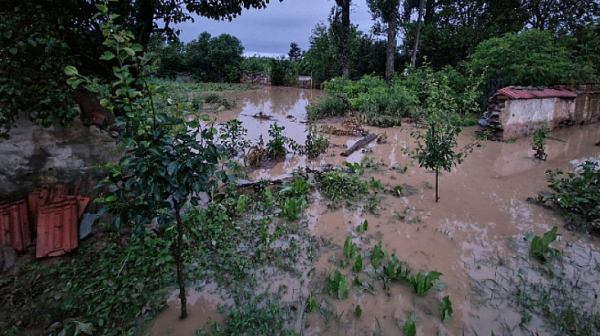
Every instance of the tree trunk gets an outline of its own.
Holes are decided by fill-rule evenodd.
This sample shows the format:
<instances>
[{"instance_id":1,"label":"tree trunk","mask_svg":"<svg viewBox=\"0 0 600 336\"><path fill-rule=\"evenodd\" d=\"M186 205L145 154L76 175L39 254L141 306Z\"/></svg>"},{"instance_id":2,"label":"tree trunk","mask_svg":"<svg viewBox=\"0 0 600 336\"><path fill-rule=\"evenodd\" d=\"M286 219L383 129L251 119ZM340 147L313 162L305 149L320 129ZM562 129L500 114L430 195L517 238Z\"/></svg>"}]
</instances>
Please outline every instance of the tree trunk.
<instances>
[{"instance_id":1,"label":"tree trunk","mask_svg":"<svg viewBox=\"0 0 600 336\"><path fill-rule=\"evenodd\" d=\"M154 17L157 4L155 0L141 0L139 6L138 10L138 14L136 18L137 32L136 36L137 42L141 44L145 49L148 44L152 33L154 28Z\"/></svg>"},{"instance_id":2,"label":"tree trunk","mask_svg":"<svg viewBox=\"0 0 600 336\"><path fill-rule=\"evenodd\" d=\"M177 271L177 275L180 292L179 296L181 304L181 314L180 319L185 319L187 316L187 301L186 297L185 284L183 272L183 259L182 255L183 245L183 233L184 229L180 214L181 209L177 202L175 202L174 205L176 216L178 236L178 242L176 254Z\"/></svg>"},{"instance_id":3,"label":"tree trunk","mask_svg":"<svg viewBox=\"0 0 600 336\"><path fill-rule=\"evenodd\" d=\"M342 76L345 78L350 78L350 69L351 65L350 54L350 6L351 0L336 0L339 5L341 2L342 18L341 47L341 53L340 62L342 66Z\"/></svg>"},{"instance_id":4,"label":"tree trunk","mask_svg":"<svg viewBox=\"0 0 600 336\"><path fill-rule=\"evenodd\" d=\"M397 12L392 16L388 22L388 27L386 57L386 81L389 86L392 75L394 72L394 60L396 45L397 21Z\"/></svg>"},{"instance_id":5,"label":"tree trunk","mask_svg":"<svg viewBox=\"0 0 600 336\"><path fill-rule=\"evenodd\" d=\"M371 133L359 140L352 146L342 153L341 152L341 156L348 156L359 149L360 149L376 139L377 135L375 133Z\"/></svg>"},{"instance_id":6,"label":"tree trunk","mask_svg":"<svg viewBox=\"0 0 600 336\"><path fill-rule=\"evenodd\" d=\"M435 190L436 194L436 202L440 201L439 200L438 188L439 172L439 168L436 168L435 172L436 176L436 192Z\"/></svg>"},{"instance_id":7,"label":"tree trunk","mask_svg":"<svg viewBox=\"0 0 600 336\"><path fill-rule=\"evenodd\" d=\"M425 4L425 0L421 0L420 2L418 19L417 23L417 27L415 35L415 41L413 50L411 58L411 66L415 67L417 53L419 42L420 33L422 17L423 15L423 9Z\"/></svg>"}]
</instances>

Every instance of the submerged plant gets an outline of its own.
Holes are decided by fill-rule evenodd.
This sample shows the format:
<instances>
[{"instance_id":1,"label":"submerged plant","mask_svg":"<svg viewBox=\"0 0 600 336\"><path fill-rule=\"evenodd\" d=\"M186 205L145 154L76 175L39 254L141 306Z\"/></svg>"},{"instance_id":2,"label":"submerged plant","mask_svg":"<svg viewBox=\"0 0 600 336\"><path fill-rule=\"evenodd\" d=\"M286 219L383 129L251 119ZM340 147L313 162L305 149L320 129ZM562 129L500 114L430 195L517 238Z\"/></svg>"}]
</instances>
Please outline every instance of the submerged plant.
<instances>
[{"instance_id":1,"label":"submerged plant","mask_svg":"<svg viewBox=\"0 0 600 336\"><path fill-rule=\"evenodd\" d=\"M336 269L334 273L333 277L327 276L326 280L328 284L328 287L331 295L337 296L338 299L342 300L348 297L349 290L349 286L348 281L346 276L342 275L340 271Z\"/></svg>"},{"instance_id":2,"label":"submerged plant","mask_svg":"<svg viewBox=\"0 0 600 336\"><path fill-rule=\"evenodd\" d=\"M369 224L367 220L364 221L364 222L357 227L357 231L358 233L365 232L368 228L368 224Z\"/></svg>"},{"instance_id":3,"label":"submerged plant","mask_svg":"<svg viewBox=\"0 0 600 336\"><path fill-rule=\"evenodd\" d=\"M445 296L442 300L440 308L443 323L444 322L446 322L450 320L453 312L452 305L451 300L450 302L449 296Z\"/></svg>"},{"instance_id":4,"label":"submerged plant","mask_svg":"<svg viewBox=\"0 0 600 336\"><path fill-rule=\"evenodd\" d=\"M287 220L291 222L299 218L303 211L306 207L307 202L305 196L301 196L301 197L294 198L296 197L286 198L284 201L281 211L282 216Z\"/></svg>"},{"instance_id":5,"label":"submerged plant","mask_svg":"<svg viewBox=\"0 0 600 336\"><path fill-rule=\"evenodd\" d=\"M554 242L559 235L557 233L557 227L553 227L550 231L546 232L542 237L534 236L531 242L531 252L533 256L545 262L548 258L547 257L548 253L552 258L558 254L558 251L550 247L549 248L550 243Z\"/></svg>"},{"instance_id":6,"label":"submerged plant","mask_svg":"<svg viewBox=\"0 0 600 336\"><path fill-rule=\"evenodd\" d=\"M428 273L420 272L418 274L410 276L410 281L414 291L418 296L425 296L427 293L440 278L443 273L432 271Z\"/></svg>"},{"instance_id":7,"label":"submerged plant","mask_svg":"<svg viewBox=\"0 0 600 336\"><path fill-rule=\"evenodd\" d=\"M405 323L403 330L406 336L416 336L416 326L415 322L416 320L416 316L415 312L412 312Z\"/></svg>"},{"instance_id":8,"label":"submerged plant","mask_svg":"<svg viewBox=\"0 0 600 336\"><path fill-rule=\"evenodd\" d=\"M227 153L231 157L235 157L243 153L250 147L250 143L245 137L247 134L247 129L242 126L242 122L236 119L227 122L223 124L220 130L221 136L220 134L221 144Z\"/></svg>"},{"instance_id":9,"label":"submerged plant","mask_svg":"<svg viewBox=\"0 0 600 336\"><path fill-rule=\"evenodd\" d=\"M269 158L274 159L286 156L287 151L285 146L289 139L285 136L282 133L285 128L284 126L278 126L276 122L270 125L268 133L271 138L267 143L266 146Z\"/></svg>"},{"instance_id":10,"label":"submerged plant","mask_svg":"<svg viewBox=\"0 0 600 336\"><path fill-rule=\"evenodd\" d=\"M387 278L391 280L395 280L408 279L412 270L406 263L400 262L395 253L390 257L390 261L387 264L383 266L384 270L384 274Z\"/></svg>"},{"instance_id":11,"label":"submerged plant","mask_svg":"<svg viewBox=\"0 0 600 336\"><path fill-rule=\"evenodd\" d=\"M539 160L546 160L547 154L545 151L546 140L550 131L546 123L540 123L537 128L533 130L532 135L532 142L531 144L532 148L535 152L534 157Z\"/></svg>"},{"instance_id":12,"label":"submerged plant","mask_svg":"<svg viewBox=\"0 0 600 336\"><path fill-rule=\"evenodd\" d=\"M344 256L347 258L354 258L357 254L357 249L356 245L352 242L351 237L348 236L345 241L343 249Z\"/></svg>"},{"instance_id":13,"label":"submerged plant","mask_svg":"<svg viewBox=\"0 0 600 336\"><path fill-rule=\"evenodd\" d=\"M385 253L382 248L382 242L380 241L374 248L373 253L372 251L371 263L375 269L377 269L379 265L379 260L385 258Z\"/></svg>"},{"instance_id":14,"label":"submerged plant","mask_svg":"<svg viewBox=\"0 0 600 336\"><path fill-rule=\"evenodd\" d=\"M353 270L356 274L357 273L361 272L363 267L362 256L359 254L356 259L355 263L353 266Z\"/></svg>"}]
</instances>

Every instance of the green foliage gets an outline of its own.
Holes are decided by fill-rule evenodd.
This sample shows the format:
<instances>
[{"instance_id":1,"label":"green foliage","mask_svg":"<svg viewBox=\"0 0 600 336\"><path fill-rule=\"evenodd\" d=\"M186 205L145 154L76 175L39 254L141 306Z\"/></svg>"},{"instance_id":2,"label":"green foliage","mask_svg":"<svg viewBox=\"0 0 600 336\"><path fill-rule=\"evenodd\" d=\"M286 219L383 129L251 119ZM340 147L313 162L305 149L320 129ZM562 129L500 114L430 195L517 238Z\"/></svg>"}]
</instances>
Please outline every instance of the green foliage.
<instances>
[{"instance_id":1,"label":"green foliage","mask_svg":"<svg viewBox=\"0 0 600 336\"><path fill-rule=\"evenodd\" d=\"M418 296L425 296L427 293L440 278L442 274L436 271L432 271L428 273L420 272L418 274L410 276L410 281L414 291Z\"/></svg>"},{"instance_id":2,"label":"green foliage","mask_svg":"<svg viewBox=\"0 0 600 336\"><path fill-rule=\"evenodd\" d=\"M23 264L20 273L0 287L0 294L3 299L0 305L3 311L11 311L0 323L0 329L7 331L14 326L19 334L26 334L22 328L29 330L40 328L47 330L55 321L64 321L66 317L79 323L65 324L66 333L91 323L97 334L108 335L119 335L142 332L144 328L139 324L140 318L150 318L157 314L164 305L166 293L163 289L173 282L171 243L158 237L153 232L143 236L133 236L130 241L125 236L111 236L103 243L82 242L75 257L67 262L58 262L54 265L30 264ZM128 242L129 247L124 247L123 241ZM40 320L39 315L48 317Z\"/></svg>"},{"instance_id":3,"label":"green foliage","mask_svg":"<svg viewBox=\"0 0 600 336\"><path fill-rule=\"evenodd\" d=\"M281 188L279 192L280 196L294 197L298 198L306 195L309 191L312 186L312 184L305 180L300 174L296 174L293 182L287 183L282 184Z\"/></svg>"},{"instance_id":4,"label":"green foliage","mask_svg":"<svg viewBox=\"0 0 600 336\"><path fill-rule=\"evenodd\" d=\"M357 257L353 266L353 271L356 273L358 273L362 271L363 267L362 255L361 257L360 253Z\"/></svg>"},{"instance_id":5,"label":"green foliage","mask_svg":"<svg viewBox=\"0 0 600 336\"><path fill-rule=\"evenodd\" d=\"M227 122L222 125L219 131L222 134L219 136L221 145L229 157L235 157L244 153L250 146L250 142L245 138L247 134L247 129L244 128L239 120L235 119Z\"/></svg>"},{"instance_id":6,"label":"green foliage","mask_svg":"<svg viewBox=\"0 0 600 336\"><path fill-rule=\"evenodd\" d=\"M405 323L403 330L406 336L416 336L416 327L415 323L416 319L416 313L412 312Z\"/></svg>"},{"instance_id":7,"label":"green foliage","mask_svg":"<svg viewBox=\"0 0 600 336\"><path fill-rule=\"evenodd\" d=\"M356 244L353 243L350 236L348 236L345 240L344 246L343 249L343 253L346 258L353 258L357 256L358 255L357 248Z\"/></svg>"},{"instance_id":8,"label":"green foliage","mask_svg":"<svg viewBox=\"0 0 600 336\"><path fill-rule=\"evenodd\" d=\"M550 247L549 248L550 243L554 242L559 235L557 233L558 227L553 227L550 231L546 232L542 237L534 236L532 240L530 246L532 255L537 258L545 262L548 260L548 256L553 257L557 255L558 251Z\"/></svg>"},{"instance_id":9,"label":"green foliage","mask_svg":"<svg viewBox=\"0 0 600 336\"><path fill-rule=\"evenodd\" d=\"M255 55L253 56L244 58L241 66L243 71L247 71L257 73L270 73L271 65L271 58L269 57Z\"/></svg>"},{"instance_id":10,"label":"green foliage","mask_svg":"<svg viewBox=\"0 0 600 336\"><path fill-rule=\"evenodd\" d=\"M330 171L322 174L320 182L320 187L323 194L334 201L338 201L342 198L348 198L353 199L359 196L359 195L368 193L369 189L369 183L365 180L361 180L359 176L355 175L350 175L340 171Z\"/></svg>"},{"instance_id":11,"label":"green foliage","mask_svg":"<svg viewBox=\"0 0 600 336\"><path fill-rule=\"evenodd\" d=\"M349 111L349 107L346 103L343 97L336 95L327 95L323 97L319 97L318 102L309 104L306 108L308 113L308 118L311 120L317 120L329 117L345 115Z\"/></svg>"},{"instance_id":12,"label":"green foliage","mask_svg":"<svg viewBox=\"0 0 600 336\"><path fill-rule=\"evenodd\" d=\"M257 300L239 307L235 306L220 309L221 314L226 312L225 323L225 327L221 327L218 323L210 323L211 327L208 331L197 330L196 335L203 336L251 335L296 335L294 331L287 328L286 323L290 318L290 311L289 307L277 303L269 302L264 303Z\"/></svg>"},{"instance_id":13,"label":"green foliage","mask_svg":"<svg viewBox=\"0 0 600 336\"><path fill-rule=\"evenodd\" d=\"M382 243L380 240L379 242L374 248L371 257L371 263L375 269L377 269L379 265L379 260L384 259L386 254L384 250L382 248Z\"/></svg>"},{"instance_id":14,"label":"green foliage","mask_svg":"<svg viewBox=\"0 0 600 336\"><path fill-rule=\"evenodd\" d=\"M317 133L316 128L312 123L307 129L307 135L304 146L301 151L301 153L305 153L309 159L313 159L326 152L330 144L329 138L328 138Z\"/></svg>"},{"instance_id":15,"label":"green foliage","mask_svg":"<svg viewBox=\"0 0 600 336\"><path fill-rule=\"evenodd\" d=\"M318 310L320 306L316 298L311 294L307 300L306 307L306 311L309 312L317 311Z\"/></svg>"},{"instance_id":16,"label":"green foliage","mask_svg":"<svg viewBox=\"0 0 600 336\"><path fill-rule=\"evenodd\" d=\"M446 322L450 320L453 312L452 305L451 300L450 302L449 296L445 296L442 300L440 308L443 323L444 322Z\"/></svg>"},{"instance_id":17,"label":"green foliage","mask_svg":"<svg viewBox=\"0 0 600 336\"><path fill-rule=\"evenodd\" d=\"M239 82L241 74L241 64L243 60L242 54L244 49L240 41L236 37L226 34L222 34L217 37L212 37L208 32L204 32L199 35L197 39L190 42L184 46L183 56L185 68L193 74L197 80L209 82Z\"/></svg>"},{"instance_id":18,"label":"green foliage","mask_svg":"<svg viewBox=\"0 0 600 336\"><path fill-rule=\"evenodd\" d=\"M364 221L364 222L357 227L357 231L358 233L365 232L368 228L368 224L369 224L367 220Z\"/></svg>"},{"instance_id":19,"label":"green foliage","mask_svg":"<svg viewBox=\"0 0 600 336\"><path fill-rule=\"evenodd\" d=\"M281 209L281 215L287 220L291 222L297 220L300 216L306 207L307 205L306 198L303 194L303 196L297 197L286 198Z\"/></svg>"},{"instance_id":20,"label":"green foliage","mask_svg":"<svg viewBox=\"0 0 600 336\"><path fill-rule=\"evenodd\" d=\"M0 131L0 141L9 138L9 132L20 113L36 124L47 128L56 120L66 127L78 114L73 105L71 88L65 87L62 69L68 64L74 64L73 50L65 41L65 36L72 27L71 22L58 23L62 13L53 6L46 8L35 2L1 3L0 21L0 47L2 60L0 64Z\"/></svg>"},{"instance_id":21,"label":"green foliage","mask_svg":"<svg viewBox=\"0 0 600 336\"><path fill-rule=\"evenodd\" d=\"M396 280L409 279L410 274L413 270L405 263L399 261L395 252L390 258L388 264L383 266L384 273L387 278L391 280Z\"/></svg>"},{"instance_id":22,"label":"green foliage","mask_svg":"<svg viewBox=\"0 0 600 336\"><path fill-rule=\"evenodd\" d=\"M271 138L267 143L266 146L268 153L269 158L274 159L280 158L285 156L287 152L285 145L291 140L282 134L282 133L286 126L278 126L276 122L270 125L268 133Z\"/></svg>"},{"instance_id":23,"label":"green foliage","mask_svg":"<svg viewBox=\"0 0 600 336\"><path fill-rule=\"evenodd\" d=\"M474 98L465 101L466 106L461 110L459 104L452 96L452 91L448 83L448 79L444 74L439 81L431 69L425 68L426 79L423 85L423 94L425 98L422 110L425 129L413 129L410 134L415 140L416 147L411 153L412 157L418 160L419 166L436 171L436 203L439 199L438 190L438 177L440 169L450 172L453 165L460 164L468 152L472 151L477 142L468 144L457 153L453 150L457 145L457 138L462 129L463 116L469 112L476 111L477 107ZM480 82L475 82L468 90L475 93ZM471 97L477 97L476 93L465 95Z\"/></svg>"},{"instance_id":24,"label":"green foliage","mask_svg":"<svg viewBox=\"0 0 600 336\"><path fill-rule=\"evenodd\" d=\"M299 47L297 43L293 42L291 43L290 44L290 49L288 53L288 58L291 60L297 60L302 57L302 51Z\"/></svg>"},{"instance_id":25,"label":"green foliage","mask_svg":"<svg viewBox=\"0 0 600 336\"><path fill-rule=\"evenodd\" d=\"M545 150L546 140L549 134L549 129L545 123L543 123L533 130L532 135L532 145L531 143L532 149L537 152L534 155L535 158L541 160L546 160L547 156Z\"/></svg>"},{"instance_id":26,"label":"green foliage","mask_svg":"<svg viewBox=\"0 0 600 336\"><path fill-rule=\"evenodd\" d=\"M348 298L349 288L348 281L346 276L342 275L340 271L336 269L333 276L328 275L326 279L330 293L330 294L335 296L340 300Z\"/></svg>"},{"instance_id":27,"label":"green foliage","mask_svg":"<svg viewBox=\"0 0 600 336\"><path fill-rule=\"evenodd\" d=\"M362 315L362 310L360 306L361 305L357 305L355 309L355 314L356 318L360 318Z\"/></svg>"},{"instance_id":28,"label":"green foliage","mask_svg":"<svg viewBox=\"0 0 600 336\"><path fill-rule=\"evenodd\" d=\"M500 37L492 38L481 43L469 57L468 68L479 74L485 73L486 94L490 95L502 87L513 85L547 86L569 82L584 82L590 80L593 70L589 64L576 58L574 50L568 48L564 41L568 39L566 37L559 41L551 31L532 29L517 33L510 33Z\"/></svg>"},{"instance_id":29,"label":"green foliage","mask_svg":"<svg viewBox=\"0 0 600 336\"><path fill-rule=\"evenodd\" d=\"M598 229L598 222L600 219L600 170L598 163L587 161L578 167L581 171L578 173L569 173L566 177L562 176L563 172L559 170L553 171L547 169L546 173L550 189L554 192L547 196L538 195L542 202L547 202L554 206L565 216L567 223L567 228L572 229L591 230L593 231Z\"/></svg>"},{"instance_id":30,"label":"green foliage","mask_svg":"<svg viewBox=\"0 0 600 336\"><path fill-rule=\"evenodd\" d=\"M292 86L296 84L297 78L298 73L292 65L291 61L282 59L270 58L270 70L271 84L275 86L281 86L285 85Z\"/></svg>"}]
</instances>

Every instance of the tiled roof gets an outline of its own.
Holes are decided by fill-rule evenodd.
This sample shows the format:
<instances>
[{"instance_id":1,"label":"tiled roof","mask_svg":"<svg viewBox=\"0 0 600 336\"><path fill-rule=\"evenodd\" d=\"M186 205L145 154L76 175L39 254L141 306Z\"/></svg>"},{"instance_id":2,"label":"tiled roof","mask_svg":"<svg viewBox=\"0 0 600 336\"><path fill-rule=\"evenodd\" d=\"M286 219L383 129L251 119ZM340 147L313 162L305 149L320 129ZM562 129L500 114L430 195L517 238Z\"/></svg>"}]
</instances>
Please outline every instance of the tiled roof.
<instances>
[{"instance_id":1,"label":"tiled roof","mask_svg":"<svg viewBox=\"0 0 600 336\"><path fill-rule=\"evenodd\" d=\"M564 89L543 88L535 87L507 87L499 90L495 95L504 95L510 99L528 99L551 98L567 98L572 99L577 98L577 93Z\"/></svg>"}]
</instances>

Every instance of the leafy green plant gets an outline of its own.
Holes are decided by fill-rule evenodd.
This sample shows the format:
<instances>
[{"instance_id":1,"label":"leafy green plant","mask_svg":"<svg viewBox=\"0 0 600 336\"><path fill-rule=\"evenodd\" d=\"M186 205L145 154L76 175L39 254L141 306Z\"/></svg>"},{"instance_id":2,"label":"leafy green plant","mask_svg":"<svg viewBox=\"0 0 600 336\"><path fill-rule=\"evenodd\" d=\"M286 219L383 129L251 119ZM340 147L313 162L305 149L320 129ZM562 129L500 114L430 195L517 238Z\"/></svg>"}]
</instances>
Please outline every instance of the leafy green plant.
<instances>
[{"instance_id":1,"label":"leafy green plant","mask_svg":"<svg viewBox=\"0 0 600 336\"><path fill-rule=\"evenodd\" d=\"M367 220L366 219L363 223L358 226L357 227L357 232L360 233L365 232L368 228L368 224L369 224Z\"/></svg>"},{"instance_id":2,"label":"leafy green plant","mask_svg":"<svg viewBox=\"0 0 600 336\"><path fill-rule=\"evenodd\" d=\"M250 141L245 138L247 134L247 129L244 128L239 120L235 119L227 122L221 125L220 131L220 143L223 147L229 157L235 157L239 155L244 153L250 146Z\"/></svg>"},{"instance_id":3,"label":"leafy green plant","mask_svg":"<svg viewBox=\"0 0 600 336\"><path fill-rule=\"evenodd\" d=\"M346 276L342 275L340 271L336 269L333 276L328 275L326 279L330 293L335 296L340 300L345 299L348 297L349 290L349 286L348 281Z\"/></svg>"},{"instance_id":4,"label":"leafy green plant","mask_svg":"<svg viewBox=\"0 0 600 336\"><path fill-rule=\"evenodd\" d=\"M410 276L410 281L414 291L418 296L425 296L427 293L440 278L442 274L436 271L432 271L428 273L420 272L418 274Z\"/></svg>"},{"instance_id":5,"label":"leafy green plant","mask_svg":"<svg viewBox=\"0 0 600 336\"><path fill-rule=\"evenodd\" d=\"M319 304L316 298L311 294L307 300L306 307L306 311L309 312L317 311L318 310L320 305Z\"/></svg>"},{"instance_id":6,"label":"leafy green plant","mask_svg":"<svg viewBox=\"0 0 600 336\"><path fill-rule=\"evenodd\" d=\"M356 318L360 318L362 314L362 310L360 306L361 305L357 305L355 309L355 314Z\"/></svg>"},{"instance_id":7,"label":"leafy green plant","mask_svg":"<svg viewBox=\"0 0 600 336\"><path fill-rule=\"evenodd\" d=\"M307 129L307 135L304 146L299 153L306 154L310 160L318 157L321 154L326 152L330 144L329 138L328 138L317 133L316 127L311 123Z\"/></svg>"},{"instance_id":8,"label":"leafy green plant","mask_svg":"<svg viewBox=\"0 0 600 336\"><path fill-rule=\"evenodd\" d=\"M379 265L379 260L384 259L386 254L384 250L383 252L382 246L382 242L381 241L374 247L371 258L371 263L375 269L377 269Z\"/></svg>"},{"instance_id":9,"label":"leafy green plant","mask_svg":"<svg viewBox=\"0 0 600 336\"><path fill-rule=\"evenodd\" d=\"M458 146L457 138L462 129L464 113L475 112L478 107L474 99L464 106L459 106L458 102L453 98L448 79L445 75L438 80L432 70L425 68L425 79L423 83L423 95L426 97L422 111L425 128L421 129L416 128L411 131L411 136L415 138L416 147L411 153L411 157L418 160L419 166L435 171L436 187L435 200L439 201L439 173L440 169L450 172L453 165L460 164L466 155L473 150L479 140L468 144L457 152L452 149ZM466 90L472 92L477 91L481 81L476 81Z\"/></svg>"},{"instance_id":10,"label":"leafy green plant","mask_svg":"<svg viewBox=\"0 0 600 336\"><path fill-rule=\"evenodd\" d=\"M284 145L290 140L282 133L285 128L284 126L279 126L275 123L270 125L268 133L271 138L267 143L266 146L269 158L276 159L281 157L285 157L287 151Z\"/></svg>"},{"instance_id":11,"label":"leafy green plant","mask_svg":"<svg viewBox=\"0 0 600 336\"><path fill-rule=\"evenodd\" d=\"M451 300L450 302L449 296L445 296L442 300L440 308L443 323L444 322L446 322L450 320L453 312L452 305Z\"/></svg>"},{"instance_id":12,"label":"leafy green plant","mask_svg":"<svg viewBox=\"0 0 600 336\"><path fill-rule=\"evenodd\" d=\"M534 157L539 160L546 160L547 154L545 151L546 140L549 134L549 129L546 123L541 123L537 128L533 130L532 135L532 142L531 144L532 148L535 152Z\"/></svg>"},{"instance_id":13,"label":"leafy green plant","mask_svg":"<svg viewBox=\"0 0 600 336\"><path fill-rule=\"evenodd\" d=\"M348 236L345 241L343 249L344 256L348 258L354 258L357 254L357 248L356 244L353 243L350 236Z\"/></svg>"},{"instance_id":14,"label":"leafy green plant","mask_svg":"<svg viewBox=\"0 0 600 336\"><path fill-rule=\"evenodd\" d=\"M358 273L362 271L363 265L362 256L359 254L357 257L353 266L353 271L356 273Z\"/></svg>"},{"instance_id":15,"label":"leafy green plant","mask_svg":"<svg viewBox=\"0 0 600 336\"><path fill-rule=\"evenodd\" d=\"M553 227L550 231L546 232L542 237L534 236L531 242L530 246L532 255L540 260L545 261L549 258L547 256L548 254L552 257L557 255L558 251L550 247L549 248L550 243L554 242L559 235L557 233L558 227Z\"/></svg>"},{"instance_id":16,"label":"leafy green plant","mask_svg":"<svg viewBox=\"0 0 600 336\"><path fill-rule=\"evenodd\" d=\"M297 198L293 197L289 198L285 198L283 205L281 209L281 215L287 220L291 222L297 220L300 216L305 208L307 204L305 195Z\"/></svg>"},{"instance_id":17,"label":"leafy green plant","mask_svg":"<svg viewBox=\"0 0 600 336\"><path fill-rule=\"evenodd\" d=\"M107 48L101 59L117 63L113 68L114 81L109 85L101 84L98 79L92 80L80 75L75 67L67 66L64 71L70 77L67 81L74 89L85 82L86 89L101 94L101 104L110 110L125 110L125 116L117 118L117 125L125 131L117 138L117 142L127 149L126 155L116 164L108 164L106 168L108 175L97 187L108 185L117 186L107 197L96 200L104 203L104 210L113 213L113 223L117 228L126 223L133 223L137 232L143 232L143 227L156 217L160 225L167 225L175 220L177 245L175 256L181 303L181 318L187 317L184 275L183 271L184 225L181 214L182 209L188 201L193 205L199 205L199 193L216 187L215 176L224 181L227 179L224 172L217 172L218 163L223 150L215 141L216 129L211 126L203 127L197 120L187 121L182 117L189 108L189 104L178 104L176 114L164 113L157 108L156 101L160 98L157 87L140 74L151 70L146 59L141 54L143 46L133 43L135 39L131 32L123 30L115 21L119 15L110 14L106 2L96 6L100 12L96 16L105 38L104 44ZM206 115L203 120L209 121ZM139 75L134 77L134 71Z\"/></svg>"},{"instance_id":18,"label":"leafy green plant","mask_svg":"<svg viewBox=\"0 0 600 336\"><path fill-rule=\"evenodd\" d=\"M403 330L406 336L416 336L416 326L415 322L416 320L416 316L415 312L412 312L405 323Z\"/></svg>"},{"instance_id":19,"label":"leafy green plant","mask_svg":"<svg viewBox=\"0 0 600 336\"><path fill-rule=\"evenodd\" d=\"M287 197L300 197L305 196L308 192L312 185L299 174L296 174L293 181L289 183L284 183L279 191L279 195Z\"/></svg>"},{"instance_id":20,"label":"leafy green plant","mask_svg":"<svg viewBox=\"0 0 600 336\"><path fill-rule=\"evenodd\" d=\"M311 120L316 120L334 116L338 116L343 115L348 112L350 107L346 99L341 96L337 95L329 95L319 98L318 102L310 104L306 107L308 114L308 118Z\"/></svg>"},{"instance_id":21,"label":"leafy green plant","mask_svg":"<svg viewBox=\"0 0 600 336\"><path fill-rule=\"evenodd\" d=\"M587 161L578 167L579 173L569 173L565 178L561 170L552 171L547 169L546 173L550 188L554 192L549 195L539 195L539 200L543 203L548 203L552 205L562 213L566 219L568 229L580 229L586 231L597 231L600 227L600 207L597 205L600 204L600 168L598 163Z\"/></svg>"},{"instance_id":22,"label":"leafy green plant","mask_svg":"<svg viewBox=\"0 0 600 336\"><path fill-rule=\"evenodd\" d=\"M400 262L395 253L391 255L390 260L387 265L383 265L384 274L387 278L391 280L395 280L408 279L412 270L406 263Z\"/></svg>"},{"instance_id":23,"label":"leafy green plant","mask_svg":"<svg viewBox=\"0 0 600 336\"><path fill-rule=\"evenodd\" d=\"M358 195L368 193L369 189L369 184L367 180L362 180L356 175L349 175L343 172L337 171L329 171L331 172L326 172L321 175L320 185L322 193L334 201L336 201L342 198L356 198Z\"/></svg>"}]
</instances>

